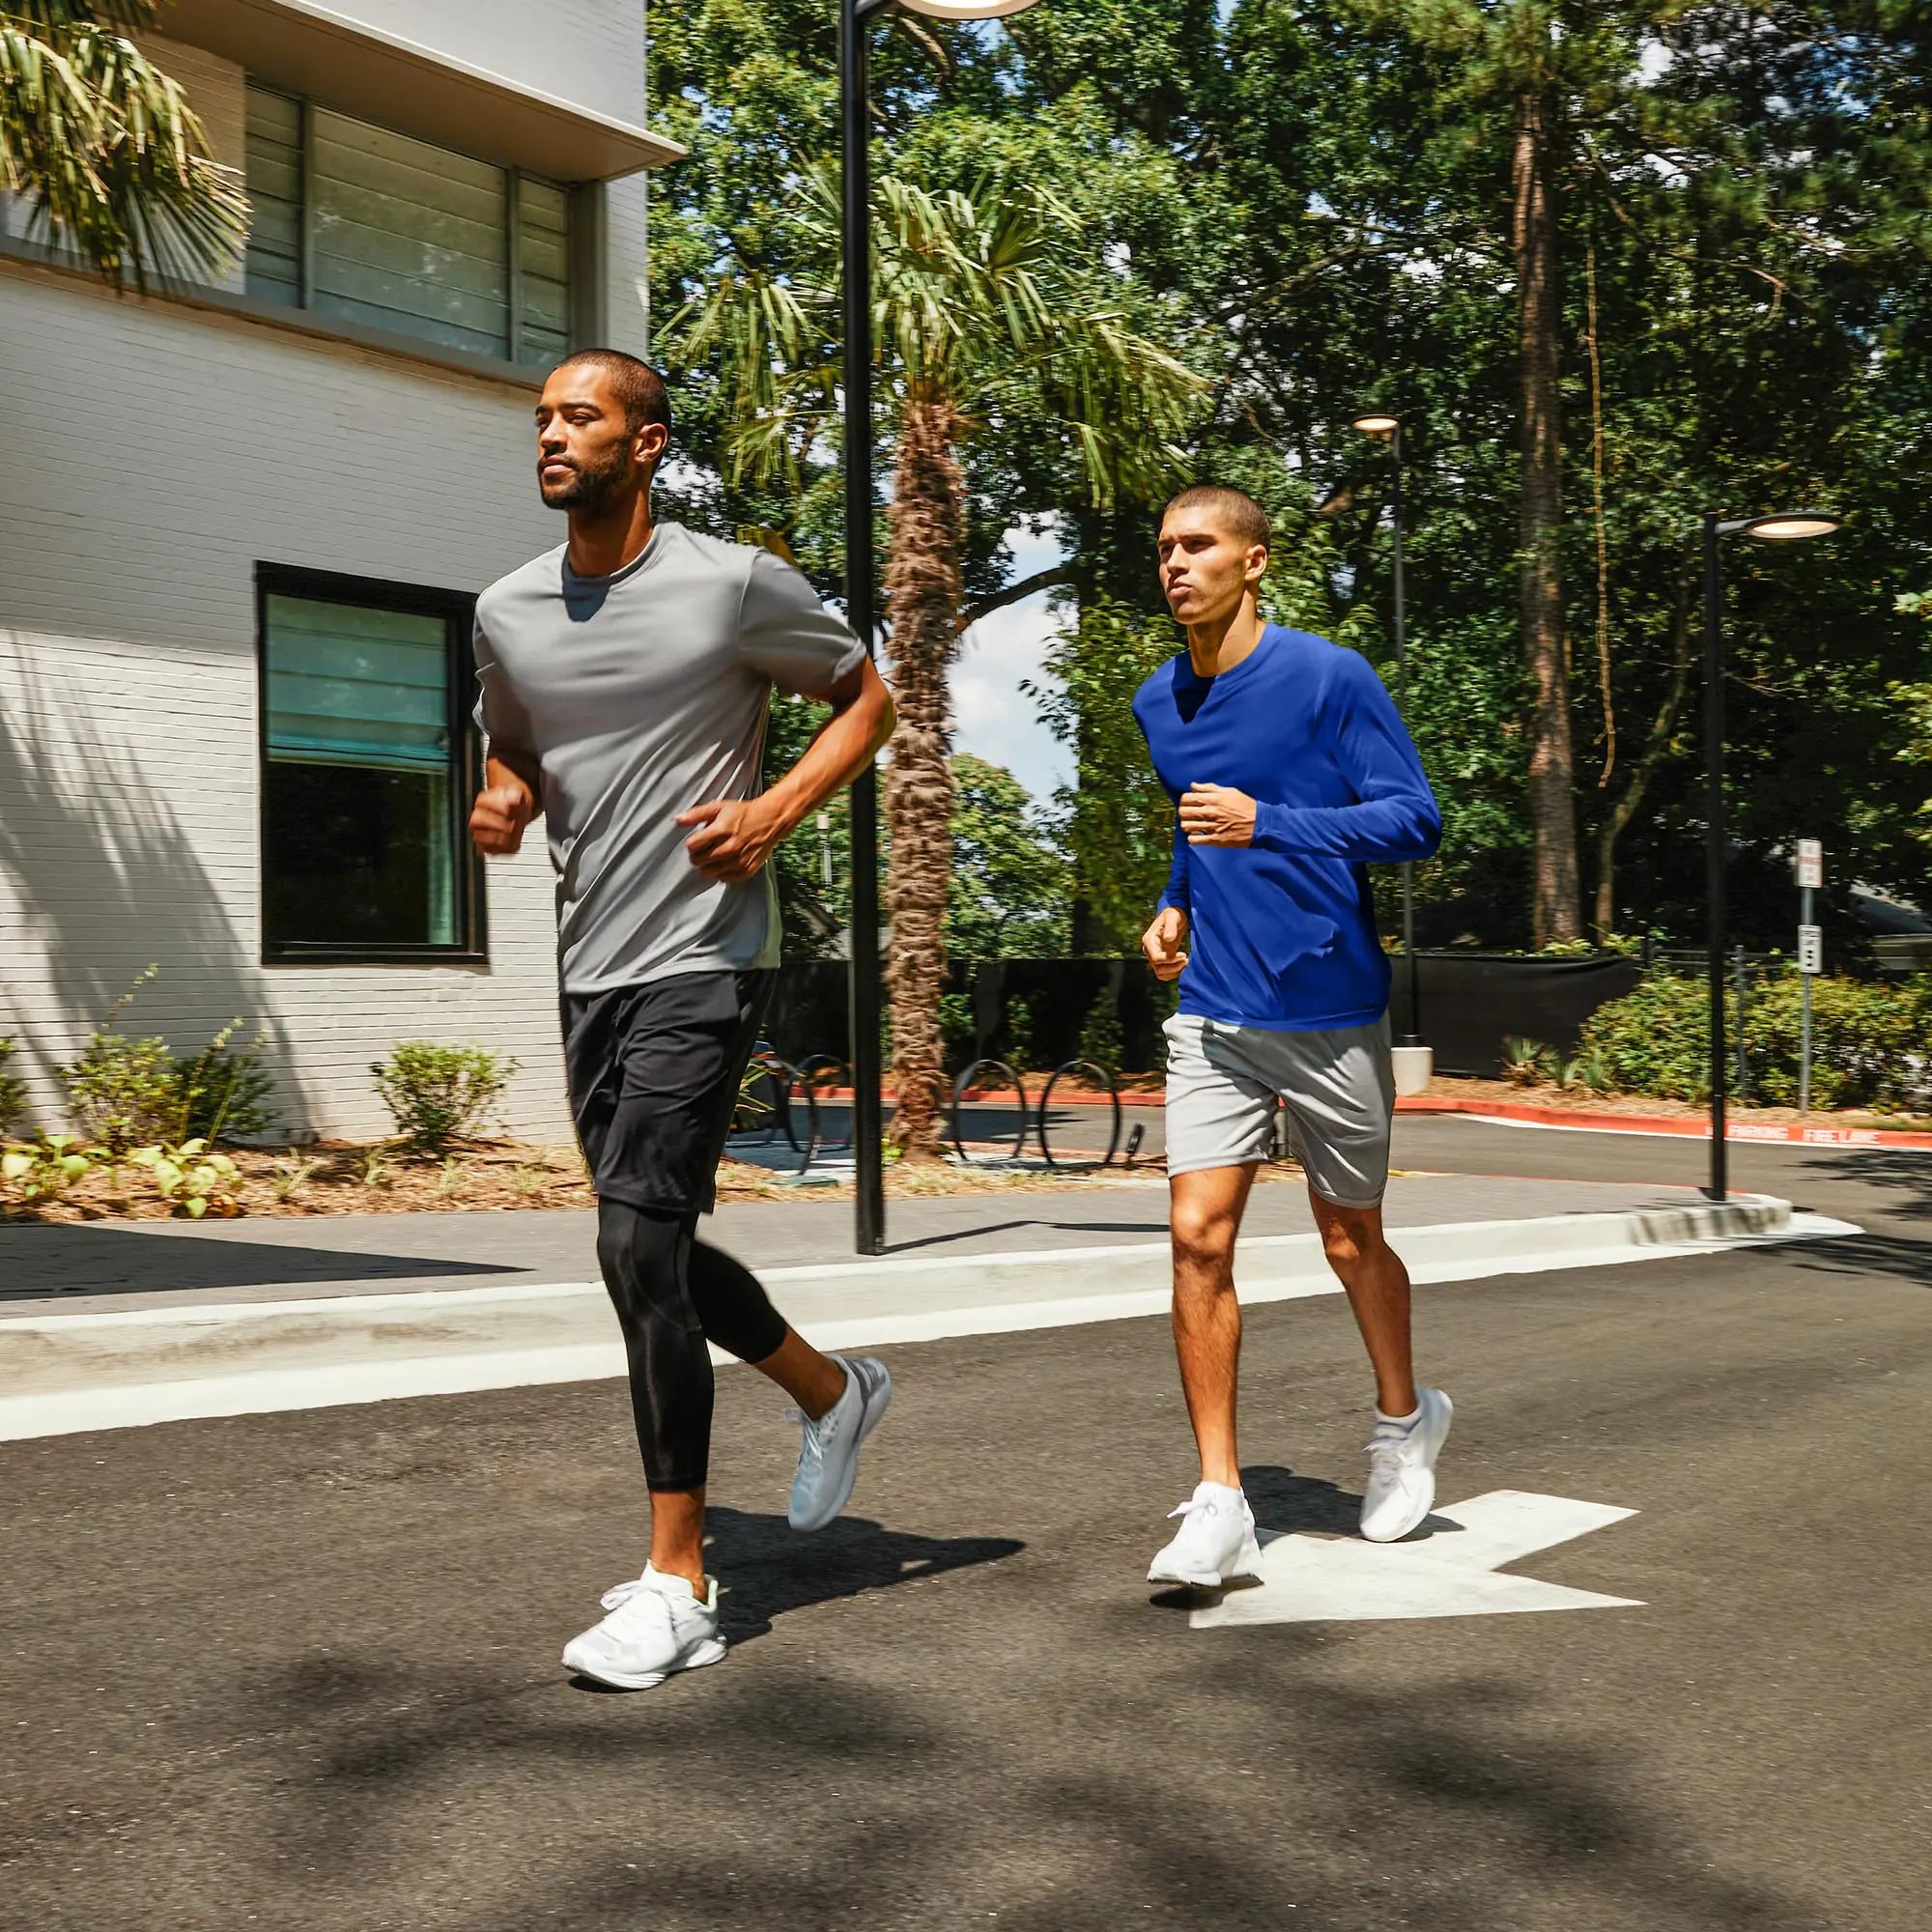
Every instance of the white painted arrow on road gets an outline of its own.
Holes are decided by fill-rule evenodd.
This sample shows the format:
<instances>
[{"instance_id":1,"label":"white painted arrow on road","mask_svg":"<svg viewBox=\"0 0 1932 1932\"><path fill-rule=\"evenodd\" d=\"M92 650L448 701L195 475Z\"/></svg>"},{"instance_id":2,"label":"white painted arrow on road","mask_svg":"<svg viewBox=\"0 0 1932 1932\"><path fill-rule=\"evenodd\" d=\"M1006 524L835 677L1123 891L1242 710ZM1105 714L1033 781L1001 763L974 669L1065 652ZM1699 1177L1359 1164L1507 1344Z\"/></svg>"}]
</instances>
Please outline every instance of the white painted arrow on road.
<instances>
[{"instance_id":1,"label":"white painted arrow on road","mask_svg":"<svg viewBox=\"0 0 1932 1932\"><path fill-rule=\"evenodd\" d=\"M1379 1546L1360 1539L1262 1531L1261 1582L1229 1589L1219 1600L1194 1609L1189 1620L1194 1628L1311 1621L1408 1619L1642 1605L1638 1602L1501 1574L1498 1568L1635 1515L1629 1509L1517 1491L1495 1491L1435 1512L1429 1521L1453 1524L1419 1540Z\"/></svg>"}]
</instances>

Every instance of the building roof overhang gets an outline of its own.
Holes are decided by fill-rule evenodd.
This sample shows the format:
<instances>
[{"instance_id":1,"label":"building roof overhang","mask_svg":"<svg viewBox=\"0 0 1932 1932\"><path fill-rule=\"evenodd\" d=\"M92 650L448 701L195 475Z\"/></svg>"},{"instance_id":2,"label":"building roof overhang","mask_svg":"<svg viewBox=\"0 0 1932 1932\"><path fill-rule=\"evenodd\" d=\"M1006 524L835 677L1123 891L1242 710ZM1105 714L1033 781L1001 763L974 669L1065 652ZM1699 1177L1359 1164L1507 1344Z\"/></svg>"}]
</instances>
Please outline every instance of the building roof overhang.
<instances>
[{"instance_id":1,"label":"building roof overhang","mask_svg":"<svg viewBox=\"0 0 1932 1932\"><path fill-rule=\"evenodd\" d=\"M587 109L353 19L318 0L170 0L157 22L158 32L236 62L263 82L475 157L570 182L614 179L681 158L682 146L637 126Z\"/></svg>"}]
</instances>

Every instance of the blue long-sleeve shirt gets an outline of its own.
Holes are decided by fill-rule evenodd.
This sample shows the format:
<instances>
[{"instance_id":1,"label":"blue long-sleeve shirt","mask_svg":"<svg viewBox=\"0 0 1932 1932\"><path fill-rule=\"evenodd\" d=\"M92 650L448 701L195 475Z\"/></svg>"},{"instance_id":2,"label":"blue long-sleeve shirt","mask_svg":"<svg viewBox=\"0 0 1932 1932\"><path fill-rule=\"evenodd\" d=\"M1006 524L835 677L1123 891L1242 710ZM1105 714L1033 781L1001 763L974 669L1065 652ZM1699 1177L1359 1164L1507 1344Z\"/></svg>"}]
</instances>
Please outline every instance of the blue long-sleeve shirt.
<instances>
[{"instance_id":1,"label":"blue long-sleeve shirt","mask_svg":"<svg viewBox=\"0 0 1932 1932\"><path fill-rule=\"evenodd\" d=\"M1279 1031L1307 1031L1373 1024L1386 1009L1391 973L1376 930L1366 863L1427 859L1440 842L1440 813L1409 737L1380 678L1361 655L1310 634L1269 625L1249 656L1215 677L1202 677L1184 651L1158 669L1138 691L1133 707L1162 785L1176 801L1190 785L1211 783L1236 788L1258 801L1254 839L1248 847L1191 845L1177 823L1172 874L1160 905L1182 907L1190 916L1189 963L1180 978L1180 1010L1228 1023Z\"/></svg>"}]
</instances>

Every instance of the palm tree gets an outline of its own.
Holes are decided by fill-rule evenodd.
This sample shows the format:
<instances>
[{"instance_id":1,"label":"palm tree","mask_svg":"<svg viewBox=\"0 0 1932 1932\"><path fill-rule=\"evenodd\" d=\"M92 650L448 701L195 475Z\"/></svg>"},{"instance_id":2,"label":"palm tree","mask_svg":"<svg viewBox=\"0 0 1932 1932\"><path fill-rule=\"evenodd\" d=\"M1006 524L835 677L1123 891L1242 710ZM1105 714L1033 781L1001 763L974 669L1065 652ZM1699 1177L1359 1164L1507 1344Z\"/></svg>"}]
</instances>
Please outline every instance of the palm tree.
<instances>
[{"instance_id":1,"label":"palm tree","mask_svg":"<svg viewBox=\"0 0 1932 1932\"><path fill-rule=\"evenodd\" d=\"M950 673L963 627L961 554L968 499L959 447L991 421L1026 422L1061 443L1095 504L1151 496L1184 472L1183 435L1201 383L1181 362L1129 327L1072 211L1040 185L989 178L971 190L937 191L887 177L874 193L872 310L879 387L897 414L886 582L889 660L898 718L885 787L890 851L885 905L893 928L887 967L898 1104L893 1134L906 1157L939 1157L944 1078L939 1005L946 965L944 926L952 860ZM719 275L669 323L670 353L682 363L720 358L735 422L730 452L738 480L792 478L836 403L839 258L837 192L823 176L811 182L785 245L794 272L744 267Z\"/></svg>"},{"instance_id":2,"label":"palm tree","mask_svg":"<svg viewBox=\"0 0 1932 1932\"><path fill-rule=\"evenodd\" d=\"M54 245L70 248L108 283L208 279L232 262L245 233L247 202L240 177L211 159L204 131L178 84L152 65L129 36L156 23L157 0L0 0L0 185L27 199L37 226Z\"/></svg>"}]
</instances>

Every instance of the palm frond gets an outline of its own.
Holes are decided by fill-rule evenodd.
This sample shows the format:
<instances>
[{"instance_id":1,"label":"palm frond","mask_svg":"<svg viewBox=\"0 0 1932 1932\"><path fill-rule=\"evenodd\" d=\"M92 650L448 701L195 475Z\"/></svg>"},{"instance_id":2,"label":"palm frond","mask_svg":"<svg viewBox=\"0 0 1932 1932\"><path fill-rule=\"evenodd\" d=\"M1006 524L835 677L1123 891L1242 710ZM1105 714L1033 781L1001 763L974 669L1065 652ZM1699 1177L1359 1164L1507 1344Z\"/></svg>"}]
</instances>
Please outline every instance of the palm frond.
<instances>
[{"instance_id":1,"label":"palm frond","mask_svg":"<svg viewBox=\"0 0 1932 1932\"><path fill-rule=\"evenodd\" d=\"M247 200L241 177L212 159L204 130L181 88L117 28L151 25L155 10L143 0L123 0L82 9L49 0L15 0L0 17L0 179L30 205L31 231L77 254L111 284L212 280L233 264L246 233Z\"/></svg>"}]
</instances>

